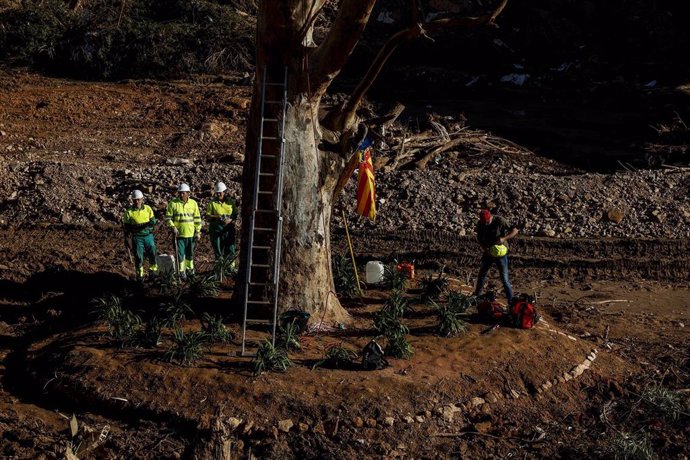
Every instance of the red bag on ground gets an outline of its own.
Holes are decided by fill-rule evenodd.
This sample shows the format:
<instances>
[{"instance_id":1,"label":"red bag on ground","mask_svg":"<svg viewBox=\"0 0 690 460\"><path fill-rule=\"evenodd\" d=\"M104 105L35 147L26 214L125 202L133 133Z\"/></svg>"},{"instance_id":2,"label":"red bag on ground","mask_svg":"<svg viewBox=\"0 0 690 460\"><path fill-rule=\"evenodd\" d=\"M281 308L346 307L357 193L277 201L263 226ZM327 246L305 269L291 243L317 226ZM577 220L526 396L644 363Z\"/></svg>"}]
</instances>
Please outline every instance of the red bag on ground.
<instances>
[{"instance_id":1,"label":"red bag on ground","mask_svg":"<svg viewBox=\"0 0 690 460\"><path fill-rule=\"evenodd\" d=\"M539 316L534 305L534 299L528 295L521 295L515 299L512 305L510 313L513 326L517 328L526 329L531 329L539 321Z\"/></svg>"},{"instance_id":2,"label":"red bag on ground","mask_svg":"<svg viewBox=\"0 0 690 460\"><path fill-rule=\"evenodd\" d=\"M485 300L478 305L477 308L479 318L484 322L493 323L497 323L501 321L507 313L504 307L495 301Z\"/></svg>"}]
</instances>

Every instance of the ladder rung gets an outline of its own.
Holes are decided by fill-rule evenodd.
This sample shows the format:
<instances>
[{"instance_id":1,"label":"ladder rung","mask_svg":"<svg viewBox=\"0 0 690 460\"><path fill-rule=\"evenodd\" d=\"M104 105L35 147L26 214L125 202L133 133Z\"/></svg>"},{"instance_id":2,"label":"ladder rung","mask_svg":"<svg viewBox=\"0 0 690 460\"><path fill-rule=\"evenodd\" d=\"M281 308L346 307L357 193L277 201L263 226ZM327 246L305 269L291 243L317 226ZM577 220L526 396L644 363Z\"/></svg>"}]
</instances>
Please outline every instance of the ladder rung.
<instances>
[{"instance_id":1,"label":"ladder rung","mask_svg":"<svg viewBox=\"0 0 690 460\"><path fill-rule=\"evenodd\" d=\"M256 245L251 247L253 248L251 249L260 249L264 250L271 249L271 246L268 246Z\"/></svg>"},{"instance_id":2,"label":"ladder rung","mask_svg":"<svg viewBox=\"0 0 690 460\"><path fill-rule=\"evenodd\" d=\"M280 120L276 118L264 118L263 121L266 122L279 122Z\"/></svg>"},{"instance_id":3,"label":"ladder rung","mask_svg":"<svg viewBox=\"0 0 690 460\"><path fill-rule=\"evenodd\" d=\"M274 285L271 283L258 283L250 282L249 285L252 286L262 286L269 287Z\"/></svg>"},{"instance_id":4,"label":"ladder rung","mask_svg":"<svg viewBox=\"0 0 690 460\"><path fill-rule=\"evenodd\" d=\"M271 195L274 193L271 191L258 191L259 194L265 194L263 195L269 194L267 195Z\"/></svg>"},{"instance_id":5,"label":"ladder rung","mask_svg":"<svg viewBox=\"0 0 690 460\"><path fill-rule=\"evenodd\" d=\"M281 140L282 142L283 138L282 137L268 136L264 136L260 139L265 140Z\"/></svg>"},{"instance_id":6,"label":"ladder rung","mask_svg":"<svg viewBox=\"0 0 690 460\"><path fill-rule=\"evenodd\" d=\"M254 227L254 231L275 231L275 229L271 228L258 227Z\"/></svg>"},{"instance_id":7,"label":"ladder rung","mask_svg":"<svg viewBox=\"0 0 690 460\"><path fill-rule=\"evenodd\" d=\"M271 268L271 265L267 264L253 264L252 263L251 268Z\"/></svg>"},{"instance_id":8,"label":"ladder rung","mask_svg":"<svg viewBox=\"0 0 690 460\"><path fill-rule=\"evenodd\" d=\"M274 177L277 175L273 173L265 173L261 172L260 171L259 176L266 177Z\"/></svg>"},{"instance_id":9,"label":"ladder rung","mask_svg":"<svg viewBox=\"0 0 690 460\"><path fill-rule=\"evenodd\" d=\"M271 325L272 323L270 320L266 319L247 319L246 322L248 324L260 324Z\"/></svg>"},{"instance_id":10,"label":"ladder rung","mask_svg":"<svg viewBox=\"0 0 690 460\"><path fill-rule=\"evenodd\" d=\"M273 303L270 301L257 301L247 300L247 303L256 304L264 304L269 305Z\"/></svg>"},{"instance_id":11,"label":"ladder rung","mask_svg":"<svg viewBox=\"0 0 690 460\"><path fill-rule=\"evenodd\" d=\"M278 156L271 154L263 154L262 153L261 158L275 158Z\"/></svg>"},{"instance_id":12,"label":"ladder rung","mask_svg":"<svg viewBox=\"0 0 690 460\"><path fill-rule=\"evenodd\" d=\"M255 209L254 212L257 213L275 213L278 211L271 209Z\"/></svg>"},{"instance_id":13,"label":"ladder rung","mask_svg":"<svg viewBox=\"0 0 690 460\"><path fill-rule=\"evenodd\" d=\"M284 102L280 100L266 100L263 102L273 104L281 104Z\"/></svg>"}]
</instances>

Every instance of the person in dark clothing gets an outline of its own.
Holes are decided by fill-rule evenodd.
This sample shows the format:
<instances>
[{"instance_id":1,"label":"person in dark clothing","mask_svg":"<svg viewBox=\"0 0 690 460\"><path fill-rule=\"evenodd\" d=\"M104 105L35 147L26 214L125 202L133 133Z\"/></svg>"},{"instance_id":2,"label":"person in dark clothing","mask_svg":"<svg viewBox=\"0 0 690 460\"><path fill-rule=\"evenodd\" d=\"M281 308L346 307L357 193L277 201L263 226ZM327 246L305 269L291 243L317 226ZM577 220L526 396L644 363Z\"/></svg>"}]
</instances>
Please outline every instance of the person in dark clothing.
<instances>
[{"instance_id":1,"label":"person in dark clothing","mask_svg":"<svg viewBox=\"0 0 690 460\"><path fill-rule=\"evenodd\" d=\"M474 296L480 295L486 280L487 275L491 265L496 265L500 274L508 304L512 301L513 294L509 276L507 250L506 242L515 237L518 233L518 229L510 225L506 219L500 216L493 216L488 209L483 209L480 213L477 228L477 238L483 252Z\"/></svg>"}]
</instances>

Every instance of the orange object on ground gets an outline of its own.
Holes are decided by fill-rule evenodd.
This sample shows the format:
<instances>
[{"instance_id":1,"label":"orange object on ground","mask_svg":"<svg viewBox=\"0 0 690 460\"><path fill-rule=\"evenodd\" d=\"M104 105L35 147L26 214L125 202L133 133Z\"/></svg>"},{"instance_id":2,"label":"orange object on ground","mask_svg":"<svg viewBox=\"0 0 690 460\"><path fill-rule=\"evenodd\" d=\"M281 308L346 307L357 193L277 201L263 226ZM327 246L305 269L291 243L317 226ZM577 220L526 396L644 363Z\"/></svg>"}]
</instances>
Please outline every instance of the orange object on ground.
<instances>
[{"instance_id":1,"label":"orange object on ground","mask_svg":"<svg viewBox=\"0 0 690 460\"><path fill-rule=\"evenodd\" d=\"M415 275L414 269L414 265L410 263L401 263L396 266L396 269L400 272L405 274L408 279L414 279Z\"/></svg>"}]
</instances>

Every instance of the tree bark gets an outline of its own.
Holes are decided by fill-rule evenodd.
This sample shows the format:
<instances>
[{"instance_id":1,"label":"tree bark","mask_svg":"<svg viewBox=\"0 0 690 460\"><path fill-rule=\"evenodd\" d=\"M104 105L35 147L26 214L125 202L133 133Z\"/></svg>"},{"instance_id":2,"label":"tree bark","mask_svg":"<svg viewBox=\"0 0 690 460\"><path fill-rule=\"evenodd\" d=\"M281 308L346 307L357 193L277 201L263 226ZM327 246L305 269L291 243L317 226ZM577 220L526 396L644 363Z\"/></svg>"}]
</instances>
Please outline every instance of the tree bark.
<instances>
[{"instance_id":1,"label":"tree bark","mask_svg":"<svg viewBox=\"0 0 690 460\"><path fill-rule=\"evenodd\" d=\"M243 173L242 241L247 242L252 209L255 167L261 118L261 81L264 65L270 69L267 81L275 81L283 76L274 69L288 68L288 92L285 118L282 215L283 219L283 231L278 302L280 312L292 309L301 309L310 313L312 322L323 320L325 323L346 322L349 316L336 297L332 276L330 246L330 227L333 191L345 160L336 153L323 152L318 149L321 137L317 116L322 92L312 92L309 72L305 69L307 60L313 49L304 42L305 32L304 25L309 23L314 13L308 2L290 0L284 3L267 1L260 4L257 32L257 67L247 132L245 158ZM236 293L243 297L247 259L242 257Z\"/></svg>"}]
</instances>

